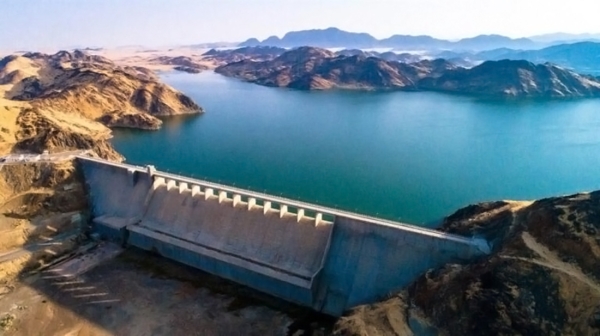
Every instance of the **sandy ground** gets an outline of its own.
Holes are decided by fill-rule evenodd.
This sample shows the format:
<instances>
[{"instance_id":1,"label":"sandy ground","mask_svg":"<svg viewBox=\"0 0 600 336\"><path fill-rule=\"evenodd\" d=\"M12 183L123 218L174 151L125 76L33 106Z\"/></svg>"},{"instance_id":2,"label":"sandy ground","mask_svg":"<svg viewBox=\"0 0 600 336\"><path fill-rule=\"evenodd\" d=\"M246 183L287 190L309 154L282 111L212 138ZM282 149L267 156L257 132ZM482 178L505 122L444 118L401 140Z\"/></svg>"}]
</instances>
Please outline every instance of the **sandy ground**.
<instances>
[{"instance_id":1,"label":"sandy ground","mask_svg":"<svg viewBox=\"0 0 600 336\"><path fill-rule=\"evenodd\" d=\"M7 92L11 90L13 86L12 84L7 84L3 85L0 85L0 155L7 153L15 141L15 135L17 128L16 120L21 108L29 106L28 102L16 101L7 99L6 96Z\"/></svg>"},{"instance_id":2,"label":"sandy ground","mask_svg":"<svg viewBox=\"0 0 600 336\"><path fill-rule=\"evenodd\" d=\"M124 47L122 48L105 49L95 50L88 50L87 53L99 55L109 58L119 65L128 66L139 66L147 68L157 72L173 70L174 66L161 64L152 60L161 56L167 56L171 57L186 56L191 58L200 65L204 65L211 69L216 66L213 62L207 61L203 59L202 54L210 49L181 47L153 49L138 47Z\"/></svg>"},{"instance_id":3,"label":"sandy ground","mask_svg":"<svg viewBox=\"0 0 600 336\"><path fill-rule=\"evenodd\" d=\"M127 66L139 66L148 68L156 72L169 71L173 70L174 66L161 64L152 60L161 56L167 56L171 57L186 56L192 58L196 63L207 66L210 69L217 67L215 63L203 59L202 54L209 50L208 48L194 48L181 46L165 48L166 47L156 48L151 48L140 46L125 46L127 47L106 48L88 49L84 51L92 55L98 55L106 57L120 65ZM13 54L22 54L27 51L0 50L0 58ZM60 49L41 49L28 51L36 51L51 54L58 52ZM0 96L4 96L2 92L0 87Z\"/></svg>"},{"instance_id":4,"label":"sandy ground","mask_svg":"<svg viewBox=\"0 0 600 336\"><path fill-rule=\"evenodd\" d=\"M67 277L54 271L46 271L5 286L0 285L0 318L9 316L9 325L4 332L0 329L0 335L324 335L329 333L332 321L278 300L196 270L138 250L128 250L119 256L103 263L82 275ZM61 265L56 265L53 270L61 270Z\"/></svg>"}]
</instances>

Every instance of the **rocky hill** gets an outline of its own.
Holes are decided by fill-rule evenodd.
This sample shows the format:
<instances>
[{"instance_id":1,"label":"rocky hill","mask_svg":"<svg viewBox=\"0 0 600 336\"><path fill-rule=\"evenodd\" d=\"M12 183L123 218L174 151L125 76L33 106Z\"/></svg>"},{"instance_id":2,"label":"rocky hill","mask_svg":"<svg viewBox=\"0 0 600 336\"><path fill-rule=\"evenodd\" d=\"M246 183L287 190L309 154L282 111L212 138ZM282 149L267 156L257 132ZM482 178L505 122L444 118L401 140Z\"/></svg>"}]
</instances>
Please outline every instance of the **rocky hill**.
<instances>
[{"instance_id":1,"label":"rocky hill","mask_svg":"<svg viewBox=\"0 0 600 336\"><path fill-rule=\"evenodd\" d=\"M600 82L595 78L579 74L558 66L550 64L536 64L526 61L501 60L503 61L489 61L470 69L457 69L447 72L436 78L426 78L420 83L420 87L425 90L432 90L481 95L516 97L595 97L600 96Z\"/></svg>"},{"instance_id":2,"label":"rocky hill","mask_svg":"<svg viewBox=\"0 0 600 336\"><path fill-rule=\"evenodd\" d=\"M390 51L380 53L376 51L368 51L357 49L344 49L335 52L336 56L354 56L373 57L377 57L383 59L387 61L396 61L406 63L412 63L421 61L423 59L420 55L407 53L397 53Z\"/></svg>"},{"instance_id":3,"label":"rocky hill","mask_svg":"<svg viewBox=\"0 0 600 336\"><path fill-rule=\"evenodd\" d=\"M558 65L580 73L598 75L600 74L600 43L588 41L586 42L570 43L560 44L541 49L527 50L518 50L507 48L502 48L473 53L474 52L459 52L446 50L442 52L434 53L437 57L449 59L454 58L461 59L465 61L480 63L489 60L526 60L537 64L550 63Z\"/></svg>"},{"instance_id":4,"label":"rocky hill","mask_svg":"<svg viewBox=\"0 0 600 336\"><path fill-rule=\"evenodd\" d=\"M162 123L159 117L190 113L201 113L202 109L187 96L160 82L152 72L144 68L117 65L107 58L78 51L70 52L62 51L55 54L30 53L8 56L0 60L0 109L4 109L0 114L0 148L1 152L14 151L31 151L77 149L93 149L102 157L118 160L123 158L109 146L110 131L107 127L128 127L146 129L158 129Z\"/></svg>"},{"instance_id":5,"label":"rocky hill","mask_svg":"<svg viewBox=\"0 0 600 336\"><path fill-rule=\"evenodd\" d=\"M87 55L79 51L72 53L63 51L53 55L48 55L37 53L29 53L22 56L10 56L0 61L0 65L5 64L4 68L10 68L13 62L26 63L30 66L24 70L18 69L13 71L18 73L28 71L27 77L17 81L10 73L5 75L13 78L14 87L8 93L8 99L29 101L33 105L41 108L75 112L92 119L96 119L106 114L116 111L132 113L145 113L154 116L165 116L186 113L198 113L202 110L188 97L168 86L157 81L153 75L138 68L120 67L103 57Z\"/></svg>"},{"instance_id":6,"label":"rocky hill","mask_svg":"<svg viewBox=\"0 0 600 336\"><path fill-rule=\"evenodd\" d=\"M319 90L336 88L369 90L384 89L400 89L413 90L417 88L417 82L422 78L437 72L437 66L453 68L451 64L441 61L444 65L435 62L425 61L409 65L403 63L391 62L375 57L366 57L360 54L352 56L338 55L325 49L310 47L301 47L285 53L271 61L257 62L246 60L226 65L215 69L217 73L268 86L285 87L308 90Z\"/></svg>"},{"instance_id":7,"label":"rocky hill","mask_svg":"<svg viewBox=\"0 0 600 336\"><path fill-rule=\"evenodd\" d=\"M174 66L174 70L186 72L191 73L198 73L210 69L207 65L197 61L191 57L187 56L177 56L173 57L169 56L159 56L149 60L150 62L158 64L166 65L170 65Z\"/></svg>"},{"instance_id":8,"label":"rocky hill","mask_svg":"<svg viewBox=\"0 0 600 336\"><path fill-rule=\"evenodd\" d=\"M226 49L220 50L212 49L203 54L205 60L211 61L220 66L230 63L237 62L244 60L263 61L271 60L287 51L283 48L263 46L249 46L235 49Z\"/></svg>"},{"instance_id":9,"label":"rocky hill","mask_svg":"<svg viewBox=\"0 0 600 336\"><path fill-rule=\"evenodd\" d=\"M596 74L600 74L600 43L588 42L581 42L570 44L562 44L538 50L504 50L497 54L486 58L489 53L480 53L478 55L485 59L498 60L504 59L523 60L527 60L536 63L542 63L549 62L569 68L579 72Z\"/></svg>"},{"instance_id":10,"label":"rocky hill","mask_svg":"<svg viewBox=\"0 0 600 336\"><path fill-rule=\"evenodd\" d=\"M404 292L382 303L357 308L336 324L336 335L409 335L425 331L445 335L600 335L600 191L529 202L514 202L504 201L478 204L460 210L446 219L441 229L448 232L483 236L493 243L491 255L469 265L450 265L424 274Z\"/></svg>"},{"instance_id":11,"label":"rocky hill","mask_svg":"<svg viewBox=\"0 0 600 336\"><path fill-rule=\"evenodd\" d=\"M216 69L217 73L266 86L285 87L308 90L337 88L346 89L379 90L420 90L450 92L488 96L521 97L587 97L600 96L600 82L596 78L580 75L568 70L549 64L537 65L524 61L490 61L470 69L461 68L447 61L440 59L432 61L425 60L409 64L384 60L380 58L352 52L339 55L325 49L310 47L301 47L284 53L273 60L261 62L247 60L231 63Z\"/></svg>"}]
</instances>

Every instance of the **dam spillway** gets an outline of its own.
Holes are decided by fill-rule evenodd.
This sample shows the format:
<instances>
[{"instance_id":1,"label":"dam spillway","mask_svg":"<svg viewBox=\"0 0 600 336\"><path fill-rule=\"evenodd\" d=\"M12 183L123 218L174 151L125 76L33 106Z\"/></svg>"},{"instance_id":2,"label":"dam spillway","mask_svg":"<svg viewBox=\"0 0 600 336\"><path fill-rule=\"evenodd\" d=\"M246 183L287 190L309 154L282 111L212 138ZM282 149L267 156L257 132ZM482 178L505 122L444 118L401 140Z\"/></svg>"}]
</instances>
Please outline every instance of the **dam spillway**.
<instances>
[{"instance_id":1,"label":"dam spillway","mask_svg":"<svg viewBox=\"0 0 600 336\"><path fill-rule=\"evenodd\" d=\"M330 315L339 316L346 310L361 304L372 303L405 287L429 269L439 267L451 262L466 262L489 252L485 241L463 237L301 202L157 171L152 166L144 167L116 163L78 155L77 161L84 174L91 207L92 229L105 239L155 252L163 256L280 298Z\"/></svg>"}]
</instances>

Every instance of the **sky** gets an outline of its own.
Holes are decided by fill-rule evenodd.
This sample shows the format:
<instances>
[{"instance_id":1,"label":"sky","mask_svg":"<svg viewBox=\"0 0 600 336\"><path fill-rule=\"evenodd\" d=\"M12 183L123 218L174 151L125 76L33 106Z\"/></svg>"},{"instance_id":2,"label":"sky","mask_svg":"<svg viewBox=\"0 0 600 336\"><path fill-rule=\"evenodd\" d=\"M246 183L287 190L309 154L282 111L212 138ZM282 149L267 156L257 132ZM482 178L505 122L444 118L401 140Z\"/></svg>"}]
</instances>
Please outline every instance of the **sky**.
<instances>
[{"instance_id":1,"label":"sky","mask_svg":"<svg viewBox=\"0 0 600 336\"><path fill-rule=\"evenodd\" d=\"M102 0L1 0L0 5L0 49L33 49L71 47L109 47L130 45L163 46L223 41L242 41L253 36L262 39L272 35L282 36L289 31L333 27L356 32L367 32L378 38L385 38L394 34L429 35L440 38L455 39L493 33L516 37L558 32L577 33L600 33L597 17L600 7L598 0L368 0Z\"/></svg>"}]
</instances>

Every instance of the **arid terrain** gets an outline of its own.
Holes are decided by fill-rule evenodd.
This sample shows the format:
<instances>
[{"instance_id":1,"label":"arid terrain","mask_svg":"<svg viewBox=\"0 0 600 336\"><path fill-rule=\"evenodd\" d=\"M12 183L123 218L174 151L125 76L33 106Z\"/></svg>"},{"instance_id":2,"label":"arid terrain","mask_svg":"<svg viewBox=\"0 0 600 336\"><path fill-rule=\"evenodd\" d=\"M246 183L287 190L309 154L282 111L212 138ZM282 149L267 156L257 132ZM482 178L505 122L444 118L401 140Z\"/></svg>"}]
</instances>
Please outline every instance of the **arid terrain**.
<instances>
[{"instance_id":1,"label":"arid terrain","mask_svg":"<svg viewBox=\"0 0 600 336\"><path fill-rule=\"evenodd\" d=\"M256 335L400 335L600 335L600 191L526 202L500 201L469 206L447 217L439 230L486 238L492 245L492 254L468 265L450 265L425 273L401 293L393 293L387 301L355 308L333 325L334 321L211 276L140 251L127 250L97 242L87 231L88 207L83 180L74 162L0 165L0 335L145 335L149 334ZM149 51L120 56L98 51L102 56L76 52L48 54L33 53L3 58L0 62L0 154L87 149L106 159L123 160L110 145L111 127L133 127L151 129L161 126L158 117L202 111L201 107L185 95L159 82L154 72L182 66L201 70L216 66L200 54L160 53ZM561 77L563 86L554 93L591 92L587 77L578 77L565 70L519 62L491 63L467 72L446 61L422 61L416 64L391 66L386 61L358 56L339 57L330 52L311 48L302 55L285 53L262 62L281 65L278 76L245 59L220 69L230 71L229 75L271 86L289 86L295 79L300 88L336 86L316 69L327 58L328 73L347 84L366 87L375 83L408 88L424 78L434 78L432 85L475 91L488 78L507 72L540 83ZM286 68L290 62L298 62L299 56L305 57L297 68ZM566 78L585 86L566 86ZM548 93L557 87L537 85ZM491 65L496 71L484 70Z\"/></svg>"}]
</instances>

